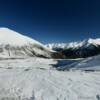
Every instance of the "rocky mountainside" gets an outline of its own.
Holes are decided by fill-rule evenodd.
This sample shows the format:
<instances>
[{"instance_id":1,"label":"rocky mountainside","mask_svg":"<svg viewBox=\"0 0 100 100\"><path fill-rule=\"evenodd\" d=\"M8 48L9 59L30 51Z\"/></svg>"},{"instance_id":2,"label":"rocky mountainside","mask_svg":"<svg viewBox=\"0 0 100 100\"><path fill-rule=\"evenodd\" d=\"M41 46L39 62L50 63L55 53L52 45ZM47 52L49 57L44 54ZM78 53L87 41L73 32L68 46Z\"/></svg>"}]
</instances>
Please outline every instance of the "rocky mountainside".
<instances>
[{"instance_id":1,"label":"rocky mountainside","mask_svg":"<svg viewBox=\"0 0 100 100\"><path fill-rule=\"evenodd\" d=\"M99 38L97 39L91 39L85 40L78 42L65 43L51 44L45 45L48 47L51 49L52 49L59 52L62 56L63 54L63 58L83 58L93 56L100 54L100 39Z\"/></svg>"}]
</instances>

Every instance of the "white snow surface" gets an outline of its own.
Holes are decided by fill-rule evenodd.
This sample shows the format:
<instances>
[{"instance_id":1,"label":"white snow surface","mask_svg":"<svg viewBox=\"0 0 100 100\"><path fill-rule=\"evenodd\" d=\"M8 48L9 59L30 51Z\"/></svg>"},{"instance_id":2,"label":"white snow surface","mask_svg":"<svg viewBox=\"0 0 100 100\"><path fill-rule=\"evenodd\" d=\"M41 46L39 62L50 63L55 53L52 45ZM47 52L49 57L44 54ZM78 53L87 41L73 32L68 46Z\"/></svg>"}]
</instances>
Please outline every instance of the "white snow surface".
<instances>
[{"instance_id":1,"label":"white snow surface","mask_svg":"<svg viewBox=\"0 0 100 100\"><path fill-rule=\"evenodd\" d=\"M100 55L97 56L86 58L82 60L77 64L73 67L76 69L80 69L83 70L81 69L85 70L83 69L88 70L95 70L100 71Z\"/></svg>"},{"instance_id":2,"label":"white snow surface","mask_svg":"<svg viewBox=\"0 0 100 100\"><path fill-rule=\"evenodd\" d=\"M4 58L25 58L31 56L37 56L41 55L45 57L50 57L50 53L54 51L50 49L44 46L44 45L37 41L19 33L7 28L0 28L0 59L1 57Z\"/></svg>"},{"instance_id":3,"label":"white snow surface","mask_svg":"<svg viewBox=\"0 0 100 100\"><path fill-rule=\"evenodd\" d=\"M0 28L0 44L7 44L15 46L23 46L29 44L34 44L32 43L36 44L43 45L37 41L26 36L22 35L19 33L14 31L7 28Z\"/></svg>"},{"instance_id":4,"label":"white snow surface","mask_svg":"<svg viewBox=\"0 0 100 100\"><path fill-rule=\"evenodd\" d=\"M0 100L99 100L100 98L100 72L86 72L77 70L75 71L58 71L52 67L53 64L57 64L57 60L49 59L38 58L34 57L34 58L23 59L19 59L11 60L12 59L4 60L0 60Z\"/></svg>"},{"instance_id":5,"label":"white snow surface","mask_svg":"<svg viewBox=\"0 0 100 100\"><path fill-rule=\"evenodd\" d=\"M63 48L61 49L68 48L78 48L84 46L88 46L90 44L96 45L94 46L100 45L100 38L96 38L96 39L89 38L89 39L81 41L76 42L64 43L55 43L47 44L46 46L50 48L50 49L59 48Z\"/></svg>"},{"instance_id":6,"label":"white snow surface","mask_svg":"<svg viewBox=\"0 0 100 100\"><path fill-rule=\"evenodd\" d=\"M87 41L90 43L96 45L100 45L100 38L95 39L91 39L91 38Z\"/></svg>"},{"instance_id":7,"label":"white snow surface","mask_svg":"<svg viewBox=\"0 0 100 100\"><path fill-rule=\"evenodd\" d=\"M86 71L84 70L91 71L100 71L100 55L95 56L86 58L83 58L79 59L81 58L77 59L72 59L58 60L58 64L57 62L56 67L58 70L77 70Z\"/></svg>"}]
</instances>

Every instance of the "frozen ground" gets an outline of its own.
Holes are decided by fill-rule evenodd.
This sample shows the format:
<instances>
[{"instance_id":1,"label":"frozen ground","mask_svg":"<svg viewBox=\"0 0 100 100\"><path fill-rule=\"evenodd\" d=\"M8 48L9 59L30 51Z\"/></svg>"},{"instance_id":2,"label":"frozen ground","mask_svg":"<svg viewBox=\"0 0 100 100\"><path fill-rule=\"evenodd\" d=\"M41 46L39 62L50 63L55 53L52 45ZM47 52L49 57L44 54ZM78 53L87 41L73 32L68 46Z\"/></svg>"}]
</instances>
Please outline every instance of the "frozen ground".
<instances>
[{"instance_id":1,"label":"frozen ground","mask_svg":"<svg viewBox=\"0 0 100 100\"><path fill-rule=\"evenodd\" d=\"M100 100L100 72L86 72L77 70L73 71L57 71L56 69L52 68L52 65L56 65L58 61L50 59L34 58L27 58L29 59L25 59L7 60L0 60L0 100Z\"/></svg>"}]
</instances>

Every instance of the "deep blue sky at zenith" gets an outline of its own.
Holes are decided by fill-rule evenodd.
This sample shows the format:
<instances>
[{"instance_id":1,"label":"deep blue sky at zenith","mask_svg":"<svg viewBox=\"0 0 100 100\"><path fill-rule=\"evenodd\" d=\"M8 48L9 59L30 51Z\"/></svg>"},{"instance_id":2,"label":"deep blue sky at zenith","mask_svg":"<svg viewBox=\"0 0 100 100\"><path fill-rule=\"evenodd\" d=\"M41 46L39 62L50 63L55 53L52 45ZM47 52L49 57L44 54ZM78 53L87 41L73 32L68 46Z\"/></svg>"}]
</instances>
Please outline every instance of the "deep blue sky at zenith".
<instances>
[{"instance_id":1,"label":"deep blue sky at zenith","mask_svg":"<svg viewBox=\"0 0 100 100\"><path fill-rule=\"evenodd\" d=\"M100 0L1 0L0 3L0 27L7 27L12 29L16 31L29 36L43 43L62 42L67 42L81 40L89 38L95 38L100 37Z\"/></svg>"}]
</instances>

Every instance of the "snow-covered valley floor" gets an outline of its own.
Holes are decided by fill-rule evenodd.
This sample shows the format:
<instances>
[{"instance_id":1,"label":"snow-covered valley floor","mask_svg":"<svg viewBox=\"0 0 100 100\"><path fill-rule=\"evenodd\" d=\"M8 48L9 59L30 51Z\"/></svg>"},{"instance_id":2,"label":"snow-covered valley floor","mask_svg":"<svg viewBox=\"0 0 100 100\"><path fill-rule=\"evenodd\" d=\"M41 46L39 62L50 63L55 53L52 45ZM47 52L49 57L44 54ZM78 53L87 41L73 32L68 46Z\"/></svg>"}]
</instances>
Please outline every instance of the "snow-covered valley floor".
<instances>
[{"instance_id":1,"label":"snow-covered valley floor","mask_svg":"<svg viewBox=\"0 0 100 100\"><path fill-rule=\"evenodd\" d=\"M0 100L100 100L100 72L86 72L77 70L75 71L57 71L57 70L52 68L52 65L57 64L57 61L55 60L50 59L34 58L28 58L28 59L4 60L0 60Z\"/></svg>"}]
</instances>

